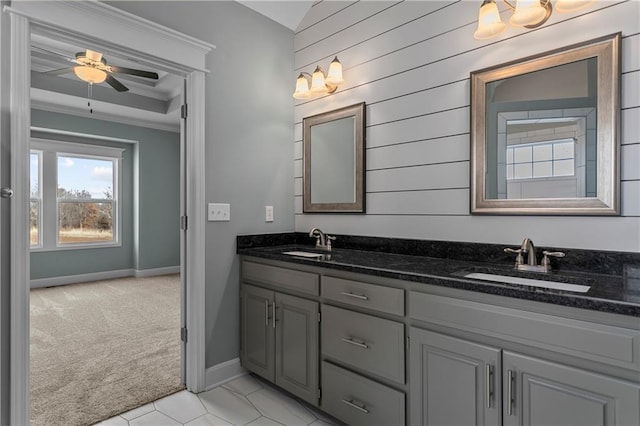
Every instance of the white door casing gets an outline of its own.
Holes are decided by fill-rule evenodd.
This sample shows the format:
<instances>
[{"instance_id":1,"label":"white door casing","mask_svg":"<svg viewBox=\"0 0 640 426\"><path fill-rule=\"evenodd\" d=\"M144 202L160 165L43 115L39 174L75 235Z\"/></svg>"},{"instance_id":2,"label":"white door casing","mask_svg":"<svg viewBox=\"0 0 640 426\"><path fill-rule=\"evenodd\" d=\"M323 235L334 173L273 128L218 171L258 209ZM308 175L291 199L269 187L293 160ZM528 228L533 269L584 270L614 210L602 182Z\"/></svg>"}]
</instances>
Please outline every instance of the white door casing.
<instances>
[{"instance_id":1,"label":"white door casing","mask_svg":"<svg viewBox=\"0 0 640 426\"><path fill-rule=\"evenodd\" d=\"M90 40L106 40L109 47L119 51L137 55L150 62L161 64L186 78L189 116L184 127L186 134L186 173L185 177L186 207L189 225L182 242L186 245L181 251L189 254L186 259L186 321L188 332L186 368L186 388L194 393L205 389L205 320L204 297L205 273L204 254L205 250L204 231L205 221L204 158L205 57L215 46L96 1L31 2L14 0L3 12L11 13L11 86L10 90L11 138L11 184L14 190L11 206L12 219L10 241L11 262L10 355L10 392L9 410L10 424L29 424L29 257L28 222L29 196L30 80L30 44L31 26L36 25L61 34L74 35Z\"/></svg>"}]
</instances>

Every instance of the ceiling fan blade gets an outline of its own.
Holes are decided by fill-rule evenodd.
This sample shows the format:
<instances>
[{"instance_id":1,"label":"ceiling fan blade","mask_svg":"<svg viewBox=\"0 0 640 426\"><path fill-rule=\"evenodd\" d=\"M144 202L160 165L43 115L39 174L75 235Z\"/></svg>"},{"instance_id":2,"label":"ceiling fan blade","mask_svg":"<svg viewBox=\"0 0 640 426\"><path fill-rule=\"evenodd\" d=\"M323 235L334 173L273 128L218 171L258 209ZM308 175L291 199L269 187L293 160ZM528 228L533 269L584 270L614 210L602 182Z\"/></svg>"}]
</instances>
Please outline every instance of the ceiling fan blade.
<instances>
[{"instance_id":1,"label":"ceiling fan blade","mask_svg":"<svg viewBox=\"0 0 640 426\"><path fill-rule=\"evenodd\" d=\"M76 59L72 58L65 54L45 49L38 46L32 45L32 50L36 51L40 54L48 57L53 60L61 60L73 63L77 63Z\"/></svg>"},{"instance_id":2,"label":"ceiling fan blade","mask_svg":"<svg viewBox=\"0 0 640 426\"><path fill-rule=\"evenodd\" d=\"M69 68L65 68L53 70L45 72L42 72L42 74L49 75L59 75L73 72L74 67L67 67Z\"/></svg>"},{"instance_id":3,"label":"ceiling fan blade","mask_svg":"<svg viewBox=\"0 0 640 426\"><path fill-rule=\"evenodd\" d=\"M157 80L159 77L157 73L153 72L134 69L129 68L110 65L109 67L111 72L123 74L128 74L141 77L153 79Z\"/></svg>"},{"instance_id":4,"label":"ceiling fan blade","mask_svg":"<svg viewBox=\"0 0 640 426\"><path fill-rule=\"evenodd\" d=\"M129 90L129 89L116 79L114 77L109 74L108 73L105 82L107 83L119 92L124 92Z\"/></svg>"}]
</instances>

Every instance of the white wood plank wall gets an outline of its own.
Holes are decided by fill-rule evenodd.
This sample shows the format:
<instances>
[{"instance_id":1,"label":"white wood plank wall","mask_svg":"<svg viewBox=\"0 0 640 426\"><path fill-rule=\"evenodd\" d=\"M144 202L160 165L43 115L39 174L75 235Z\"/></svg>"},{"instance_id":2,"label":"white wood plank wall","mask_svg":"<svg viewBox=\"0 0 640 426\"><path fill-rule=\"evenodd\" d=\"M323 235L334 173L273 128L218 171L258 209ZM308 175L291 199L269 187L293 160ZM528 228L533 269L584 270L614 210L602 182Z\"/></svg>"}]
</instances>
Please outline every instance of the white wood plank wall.
<instances>
[{"instance_id":1,"label":"white wood plank wall","mask_svg":"<svg viewBox=\"0 0 640 426\"><path fill-rule=\"evenodd\" d=\"M526 235L542 246L639 252L640 243L640 1L599 1L587 10L571 14L555 13L543 27L533 30L509 29L498 38L480 42L473 38L480 1L325 1L317 1L299 26L294 39L296 68L291 77L293 91L295 78L300 71L312 72L317 63L326 69L334 55L338 55L343 65L346 82L335 94L304 101L296 101L295 114L294 150L296 231L305 232L315 225L329 233L424 239L481 242L517 245ZM613 33L622 31L621 191L622 217L476 216L469 213L470 90L469 75L472 71ZM366 144L366 197L367 211L366 215L302 214L302 118L363 101L367 103Z\"/></svg>"}]
</instances>

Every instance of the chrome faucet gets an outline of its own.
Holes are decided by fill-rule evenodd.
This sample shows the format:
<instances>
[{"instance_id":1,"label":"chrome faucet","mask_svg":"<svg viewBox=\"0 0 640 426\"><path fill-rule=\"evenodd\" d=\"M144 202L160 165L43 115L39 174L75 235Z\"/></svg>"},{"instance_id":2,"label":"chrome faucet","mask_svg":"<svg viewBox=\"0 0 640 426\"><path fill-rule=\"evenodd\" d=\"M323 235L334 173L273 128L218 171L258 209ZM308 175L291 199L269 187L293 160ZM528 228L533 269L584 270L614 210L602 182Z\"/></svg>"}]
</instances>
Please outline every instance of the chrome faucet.
<instances>
[{"instance_id":1,"label":"chrome faucet","mask_svg":"<svg viewBox=\"0 0 640 426\"><path fill-rule=\"evenodd\" d=\"M523 241L520 249L522 254L528 254L527 260L527 264L533 266L537 266L537 260L534 243L531 239L527 237Z\"/></svg>"},{"instance_id":2,"label":"chrome faucet","mask_svg":"<svg viewBox=\"0 0 640 426\"><path fill-rule=\"evenodd\" d=\"M552 268L548 257L564 257L566 253L560 252L543 251L543 258L539 266L537 260L535 246L532 240L527 237L523 241L519 249L505 248L504 253L513 253L517 254L514 268L518 270L540 272L549 272ZM523 254L527 254L527 264L524 263Z\"/></svg>"},{"instance_id":3,"label":"chrome faucet","mask_svg":"<svg viewBox=\"0 0 640 426\"><path fill-rule=\"evenodd\" d=\"M315 247L319 249L323 249L331 252L332 245L331 247L331 241L335 241L336 237L327 235L319 229L319 228L315 227L310 230L309 235L311 237L316 237L316 243Z\"/></svg>"}]
</instances>

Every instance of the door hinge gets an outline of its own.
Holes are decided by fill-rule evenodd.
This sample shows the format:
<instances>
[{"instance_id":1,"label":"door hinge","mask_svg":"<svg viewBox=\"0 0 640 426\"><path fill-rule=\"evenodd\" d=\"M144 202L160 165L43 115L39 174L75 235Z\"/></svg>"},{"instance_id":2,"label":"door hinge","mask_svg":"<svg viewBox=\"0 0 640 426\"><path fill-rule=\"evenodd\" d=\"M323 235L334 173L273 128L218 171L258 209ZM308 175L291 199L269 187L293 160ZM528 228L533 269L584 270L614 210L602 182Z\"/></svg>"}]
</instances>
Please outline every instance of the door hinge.
<instances>
[{"instance_id":1,"label":"door hinge","mask_svg":"<svg viewBox=\"0 0 640 426\"><path fill-rule=\"evenodd\" d=\"M185 327L184 327L180 329L180 335L181 341L186 343L187 341L187 336L188 336L187 332L187 328Z\"/></svg>"},{"instance_id":2,"label":"door hinge","mask_svg":"<svg viewBox=\"0 0 640 426\"><path fill-rule=\"evenodd\" d=\"M319 387L317 390L317 398L320 399L321 397L321 390Z\"/></svg>"},{"instance_id":3,"label":"door hinge","mask_svg":"<svg viewBox=\"0 0 640 426\"><path fill-rule=\"evenodd\" d=\"M321 314L322 313L318 312L318 321L320 324L321 320Z\"/></svg>"},{"instance_id":4,"label":"door hinge","mask_svg":"<svg viewBox=\"0 0 640 426\"><path fill-rule=\"evenodd\" d=\"M180 229L184 231L186 231L188 227L188 217L186 216L181 216L180 219Z\"/></svg>"},{"instance_id":5,"label":"door hinge","mask_svg":"<svg viewBox=\"0 0 640 426\"><path fill-rule=\"evenodd\" d=\"M188 108L187 104L185 104L181 106L181 117L182 119L186 119L188 115Z\"/></svg>"}]
</instances>

